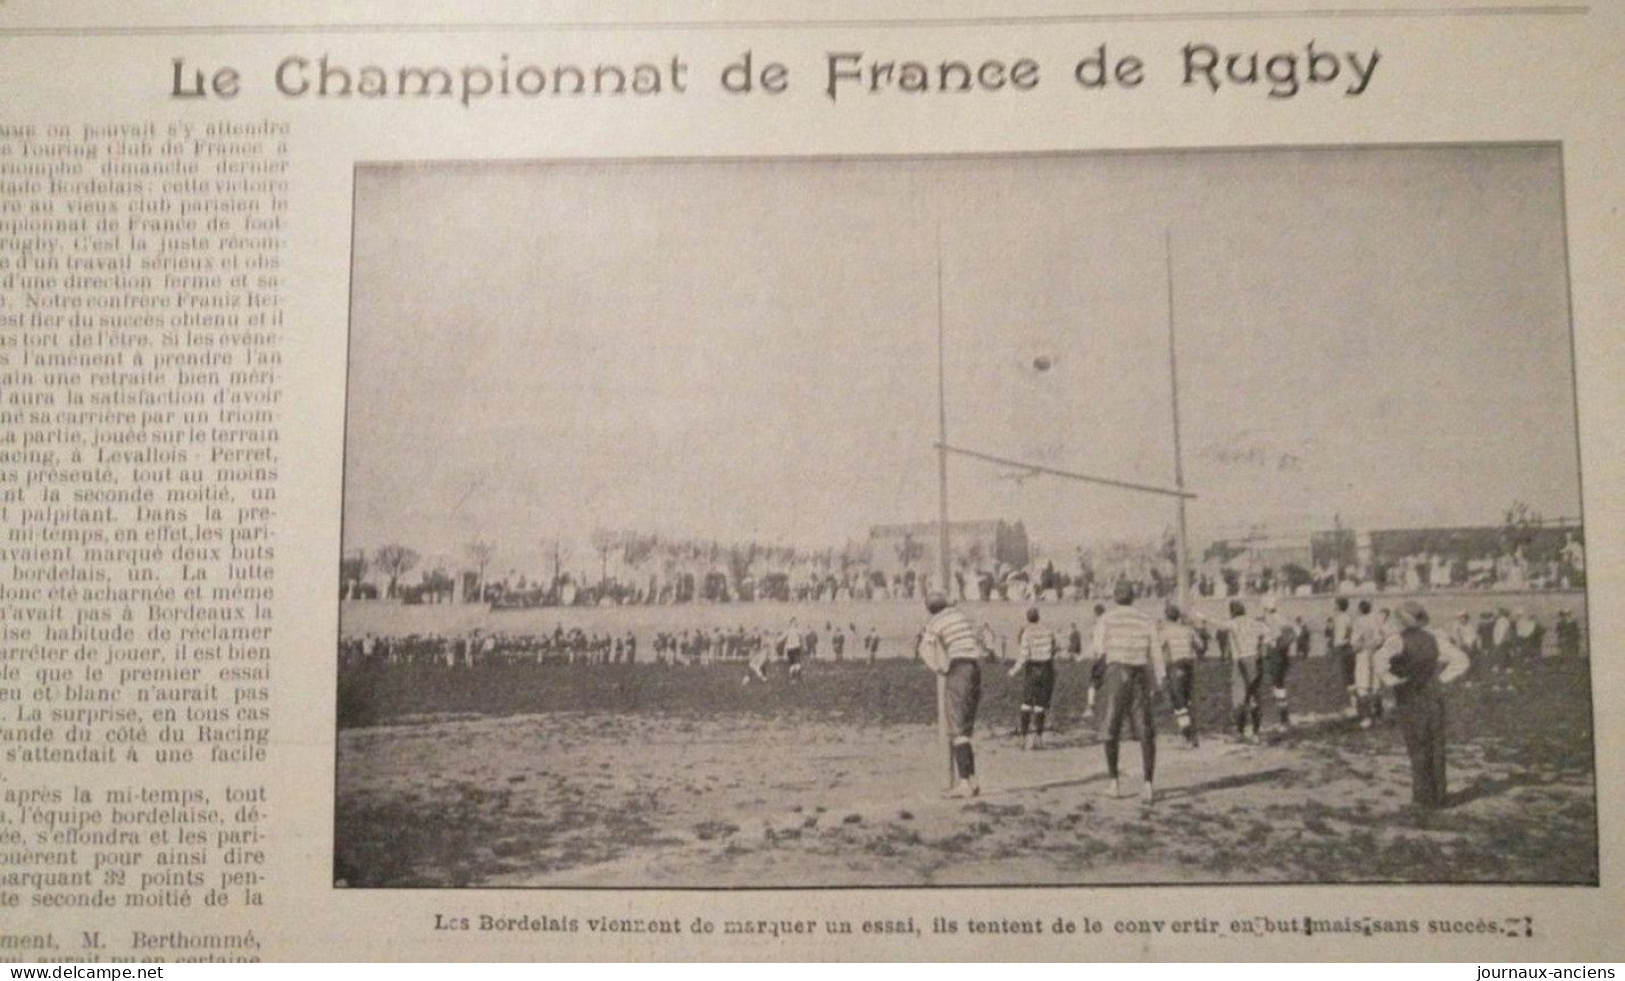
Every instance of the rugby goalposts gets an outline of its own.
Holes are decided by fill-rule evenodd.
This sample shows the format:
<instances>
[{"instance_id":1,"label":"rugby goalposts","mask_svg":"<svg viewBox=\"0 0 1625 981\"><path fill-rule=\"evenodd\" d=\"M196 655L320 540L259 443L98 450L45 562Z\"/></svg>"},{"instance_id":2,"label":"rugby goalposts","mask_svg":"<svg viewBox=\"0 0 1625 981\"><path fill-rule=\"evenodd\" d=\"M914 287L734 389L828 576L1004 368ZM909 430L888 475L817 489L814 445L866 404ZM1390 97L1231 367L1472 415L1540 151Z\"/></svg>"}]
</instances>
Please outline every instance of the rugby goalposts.
<instances>
[{"instance_id":1,"label":"rugby goalposts","mask_svg":"<svg viewBox=\"0 0 1625 981\"><path fill-rule=\"evenodd\" d=\"M939 498L938 523L939 580L945 595L950 595L951 565L948 495L948 461L950 454L985 463L1015 467L1030 475L1051 477L1175 499L1177 503L1176 552L1176 598L1182 611L1188 609L1189 572L1187 502L1198 497L1186 489L1182 454L1171 228L1165 230L1164 245L1168 354L1174 462L1174 487L1167 487L1056 468L953 445L948 439L945 369L945 329L940 221L937 229L936 276L938 436L934 446L938 455ZM946 711L946 675L938 671L936 681L938 736L947 751L947 786L952 789L957 775Z\"/></svg>"}]
</instances>

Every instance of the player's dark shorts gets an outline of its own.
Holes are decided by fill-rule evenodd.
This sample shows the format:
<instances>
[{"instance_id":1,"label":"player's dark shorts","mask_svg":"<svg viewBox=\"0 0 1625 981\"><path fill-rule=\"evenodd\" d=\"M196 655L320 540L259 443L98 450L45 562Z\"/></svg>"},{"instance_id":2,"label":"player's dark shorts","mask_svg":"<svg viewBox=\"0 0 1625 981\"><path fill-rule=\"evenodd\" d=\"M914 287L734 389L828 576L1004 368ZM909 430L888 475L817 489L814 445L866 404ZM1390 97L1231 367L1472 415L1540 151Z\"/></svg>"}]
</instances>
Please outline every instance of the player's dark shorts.
<instances>
[{"instance_id":1,"label":"player's dark shorts","mask_svg":"<svg viewBox=\"0 0 1625 981\"><path fill-rule=\"evenodd\" d=\"M1343 683L1346 688L1356 686L1356 663L1355 652L1351 644L1343 644L1333 647L1332 652L1338 666Z\"/></svg>"},{"instance_id":2,"label":"player's dark shorts","mask_svg":"<svg viewBox=\"0 0 1625 981\"><path fill-rule=\"evenodd\" d=\"M946 712L951 736L970 738L973 734L981 691L981 676L979 662L966 658L952 660L946 676Z\"/></svg>"},{"instance_id":3,"label":"player's dark shorts","mask_svg":"<svg viewBox=\"0 0 1625 981\"><path fill-rule=\"evenodd\" d=\"M804 651L801 649L792 649L786 651L786 661L788 666L795 666L801 664L804 659Z\"/></svg>"},{"instance_id":4,"label":"player's dark shorts","mask_svg":"<svg viewBox=\"0 0 1625 981\"><path fill-rule=\"evenodd\" d=\"M1131 738L1147 740L1155 737L1154 717L1151 706L1152 677L1150 667L1113 663L1106 666L1102 694L1105 707L1100 720L1100 733L1102 738L1109 741L1121 740L1125 724L1130 729Z\"/></svg>"},{"instance_id":5,"label":"player's dark shorts","mask_svg":"<svg viewBox=\"0 0 1625 981\"><path fill-rule=\"evenodd\" d=\"M1024 692L1022 702L1024 707L1048 710L1052 702L1055 685L1056 673L1053 661L1027 662L1024 667Z\"/></svg>"},{"instance_id":6,"label":"player's dark shorts","mask_svg":"<svg viewBox=\"0 0 1625 981\"><path fill-rule=\"evenodd\" d=\"M1240 708L1257 704L1263 676L1259 659L1254 657L1236 659L1232 664L1231 699L1233 708Z\"/></svg>"},{"instance_id":7,"label":"player's dark shorts","mask_svg":"<svg viewBox=\"0 0 1625 981\"><path fill-rule=\"evenodd\" d=\"M1168 684L1169 698L1172 708L1177 711L1190 709L1194 685L1195 660L1183 659L1169 663L1168 671Z\"/></svg>"},{"instance_id":8,"label":"player's dark shorts","mask_svg":"<svg viewBox=\"0 0 1625 981\"><path fill-rule=\"evenodd\" d=\"M1290 648L1278 646L1268 652L1265 657L1265 668L1272 688L1285 688L1287 675L1291 666L1291 657Z\"/></svg>"}]
</instances>

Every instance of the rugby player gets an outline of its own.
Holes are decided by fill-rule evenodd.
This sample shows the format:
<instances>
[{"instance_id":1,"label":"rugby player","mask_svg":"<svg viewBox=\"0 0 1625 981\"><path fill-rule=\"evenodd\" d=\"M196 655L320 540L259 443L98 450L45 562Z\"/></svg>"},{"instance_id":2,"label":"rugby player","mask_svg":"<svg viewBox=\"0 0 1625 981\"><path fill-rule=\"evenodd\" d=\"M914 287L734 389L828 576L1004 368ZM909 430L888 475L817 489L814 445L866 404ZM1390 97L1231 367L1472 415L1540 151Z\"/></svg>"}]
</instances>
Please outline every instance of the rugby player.
<instances>
[{"instance_id":1,"label":"rugby player","mask_svg":"<svg viewBox=\"0 0 1625 981\"><path fill-rule=\"evenodd\" d=\"M1125 722L1137 732L1141 746L1144 782L1141 797L1146 804L1153 803L1156 754L1154 715L1151 708L1153 694L1165 681L1166 673L1156 624L1151 617L1134 608L1134 587L1124 579L1114 589L1114 607L1098 620L1098 632L1105 663L1105 707L1101 725L1111 797L1122 796L1119 769L1119 744Z\"/></svg>"},{"instance_id":2,"label":"rugby player","mask_svg":"<svg viewBox=\"0 0 1625 981\"><path fill-rule=\"evenodd\" d=\"M1283 729L1290 728L1291 724L1289 700L1286 679L1291 666L1291 650L1296 637L1296 628L1280 614L1278 600L1272 596L1265 599L1261 621L1265 631L1265 666L1277 709L1279 726Z\"/></svg>"},{"instance_id":3,"label":"rugby player","mask_svg":"<svg viewBox=\"0 0 1625 981\"><path fill-rule=\"evenodd\" d=\"M1358 605L1359 615L1353 626L1353 644L1355 648L1357 711L1361 728L1370 728L1375 718L1380 716L1380 696L1377 691L1378 680L1374 660L1376 652L1386 639L1382 619L1373 612L1370 601L1362 599Z\"/></svg>"},{"instance_id":4,"label":"rugby player","mask_svg":"<svg viewBox=\"0 0 1625 981\"><path fill-rule=\"evenodd\" d=\"M1464 610L1459 613L1456 621L1449 630L1449 640L1469 656L1469 660L1472 660L1477 651L1479 640L1479 634L1472 622L1471 614Z\"/></svg>"},{"instance_id":5,"label":"rugby player","mask_svg":"<svg viewBox=\"0 0 1625 981\"><path fill-rule=\"evenodd\" d=\"M1095 709L1098 694L1105 677L1105 663L1101 619L1106 611L1105 606L1097 603L1093 608L1094 622L1092 626L1090 651L1092 659L1089 684L1086 695L1085 717L1092 717Z\"/></svg>"},{"instance_id":6,"label":"rugby player","mask_svg":"<svg viewBox=\"0 0 1625 981\"><path fill-rule=\"evenodd\" d=\"M1261 724L1260 690L1262 681L1261 658L1265 641L1263 623L1248 615L1244 603L1239 600L1232 600L1229 605L1230 618L1224 626L1230 649L1232 662L1231 699L1238 742L1258 741ZM1249 722L1251 727L1251 739L1247 738Z\"/></svg>"},{"instance_id":7,"label":"rugby player","mask_svg":"<svg viewBox=\"0 0 1625 981\"><path fill-rule=\"evenodd\" d=\"M1206 645L1196 629L1184 621L1181 611L1177 605L1169 604L1165 610L1166 622L1160 627L1159 640L1167 665L1169 699L1181 734L1188 748L1196 748L1199 744L1191 714L1196 659L1199 652Z\"/></svg>"},{"instance_id":8,"label":"rugby player","mask_svg":"<svg viewBox=\"0 0 1625 981\"><path fill-rule=\"evenodd\" d=\"M791 682L799 681L803 668L807 650L807 642L806 637L799 628L798 618L792 617L781 639L781 643L788 670L788 677Z\"/></svg>"},{"instance_id":9,"label":"rugby player","mask_svg":"<svg viewBox=\"0 0 1625 981\"><path fill-rule=\"evenodd\" d=\"M1027 623L1019 633L1017 658L1008 673L1011 678L1024 672L1024 687L1019 719L1019 731L1025 751L1041 748L1047 716L1052 702L1055 683L1055 659L1060 645L1053 630L1040 624L1040 613L1037 607L1030 607L1026 613Z\"/></svg>"},{"instance_id":10,"label":"rugby player","mask_svg":"<svg viewBox=\"0 0 1625 981\"><path fill-rule=\"evenodd\" d=\"M947 795L951 797L976 797L980 792L972 740L981 691L980 659L984 651L976 628L962 611L952 604L945 593L933 590L926 595L926 607L930 618L921 634L919 656L926 666L946 677L945 708L949 727L956 780Z\"/></svg>"},{"instance_id":11,"label":"rugby player","mask_svg":"<svg viewBox=\"0 0 1625 981\"><path fill-rule=\"evenodd\" d=\"M1347 597L1338 597L1335 602L1335 611L1330 621L1328 640L1331 654L1335 658L1345 686L1348 700L1345 715L1356 718L1359 714L1358 687L1356 681L1356 660L1353 639L1354 620L1349 611L1349 601Z\"/></svg>"}]
</instances>

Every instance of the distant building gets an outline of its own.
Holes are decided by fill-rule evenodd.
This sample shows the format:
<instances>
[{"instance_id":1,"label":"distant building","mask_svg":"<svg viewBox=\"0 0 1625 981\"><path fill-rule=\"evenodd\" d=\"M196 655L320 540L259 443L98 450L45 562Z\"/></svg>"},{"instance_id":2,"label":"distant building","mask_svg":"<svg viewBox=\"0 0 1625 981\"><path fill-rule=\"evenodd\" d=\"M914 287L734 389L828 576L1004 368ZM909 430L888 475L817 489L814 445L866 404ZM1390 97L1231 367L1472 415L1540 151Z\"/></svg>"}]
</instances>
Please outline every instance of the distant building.
<instances>
[{"instance_id":1,"label":"distant building","mask_svg":"<svg viewBox=\"0 0 1625 981\"><path fill-rule=\"evenodd\" d=\"M1311 535L1310 544L1311 559L1314 566L1329 566L1333 568L1339 568L1358 564L1361 559L1357 533L1353 529L1340 528L1335 530L1315 532Z\"/></svg>"},{"instance_id":2,"label":"distant building","mask_svg":"<svg viewBox=\"0 0 1625 981\"><path fill-rule=\"evenodd\" d=\"M1217 558L1223 566L1243 572L1269 568L1282 568L1288 565L1295 565L1308 570L1311 566L1312 542L1301 537L1281 536L1243 539L1217 540L1210 545L1205 554L1206 559Z\"/></svg>"}]
</instances>

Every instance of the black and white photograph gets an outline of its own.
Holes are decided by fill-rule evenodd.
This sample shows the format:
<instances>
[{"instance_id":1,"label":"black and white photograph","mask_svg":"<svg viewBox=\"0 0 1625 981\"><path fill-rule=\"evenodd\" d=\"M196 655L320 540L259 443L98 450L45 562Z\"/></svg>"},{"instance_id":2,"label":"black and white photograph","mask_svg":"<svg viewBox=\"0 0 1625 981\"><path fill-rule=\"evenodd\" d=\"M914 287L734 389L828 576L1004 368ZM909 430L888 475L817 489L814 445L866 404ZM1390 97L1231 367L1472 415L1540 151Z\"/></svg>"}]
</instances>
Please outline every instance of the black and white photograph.
<instances>
[{"instance_id":1,"label":"black and white photograph","mask_svg":"<svg viewBox=\"0 0 1625 981\"><path fill-rule=\"evenodd\" d=\"M355 167L337 648L334 885L358 888L742 889L1207 884L1598 884L1598 827L1581 485L1561 147L1494 143L1017 155L383 162Z\"/></svg>"}]
</instances>

